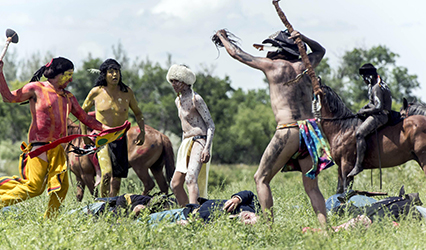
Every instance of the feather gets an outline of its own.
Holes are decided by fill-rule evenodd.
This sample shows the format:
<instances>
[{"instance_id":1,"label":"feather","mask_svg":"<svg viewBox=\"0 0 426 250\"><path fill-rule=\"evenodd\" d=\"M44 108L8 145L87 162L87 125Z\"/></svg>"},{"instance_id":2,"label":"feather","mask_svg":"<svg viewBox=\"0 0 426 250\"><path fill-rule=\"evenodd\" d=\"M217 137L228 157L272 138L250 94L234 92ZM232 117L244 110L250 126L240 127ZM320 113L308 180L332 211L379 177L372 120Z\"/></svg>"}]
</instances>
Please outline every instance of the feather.
<instances>
[{"instance_id":1,"label":"feather","mask_svg":"<svg viewBox=\"0 0 426 250\"><path fill-rule=\"evenodd\" d=\"M92 74L100 74L100 70L99 69L91 68L92 69L87 69L88 72Z\"/></svg>"}]
</instances>

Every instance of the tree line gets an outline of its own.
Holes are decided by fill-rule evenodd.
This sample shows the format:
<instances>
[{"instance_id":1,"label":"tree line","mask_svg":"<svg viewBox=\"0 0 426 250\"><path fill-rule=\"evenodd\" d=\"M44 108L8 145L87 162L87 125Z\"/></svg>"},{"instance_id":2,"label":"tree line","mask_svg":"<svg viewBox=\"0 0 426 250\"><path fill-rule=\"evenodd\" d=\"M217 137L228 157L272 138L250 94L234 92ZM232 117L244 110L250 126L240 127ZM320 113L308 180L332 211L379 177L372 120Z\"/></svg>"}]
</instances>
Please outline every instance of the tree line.
<instances>
[{"instance_id":1,"label":"tree line","mask_svg":"<svg viewBox=\"0 0 426 250\"><path fill-rule=\"evenodd\" d=\"M193 89L203 97L209 108L216 127L213 143L213 162L218 163L236 163L257 164L264 150L275 130L276 123L271 109L267 81L260 89L246 90L232 87L232 72L228 72L230 76L220 77L214 75L213 67L203 66L200 72L196 72L197 80ZM345 52L341 58L337 68L332 68L327 57L322 61L316 70L317 75L321 77L323 83L333 88L341 97L350 109L355 112L368 102L367 88L358 72L359 67L363 64L369 62L376 66L379 74L391 89L393 98L393 109L398 111L402 101L402 97L412 100L419 99L414 93L420 85L416 75L410 74L407 68L396 64L397 54L393 53L385 46L380 45L368 49L358 48ZM131 61L120 44L112 48L114 57L122 66L122 72L123 82L132 88L145 117L145 123L164 133L168 131L181 137L181 127L174 101L176 94L166 79L167 70L173 63L171 54L163 67L160 63L147 59L143 60L137 59ZM27 105L10 104L1 102L0 107L0 141L25 142L28 129L31 122L31 115ZM34 72L53 57L49 52L43 56L37 53L25 60L18 61L16 52L14 50L5 57L4 73L10 88L14 90L21 87L28 82ZM91 73L87 69L98 69L100 65L106 58L93 58L90 53L83 61L83 68L75 69L73 81L67 88L75 95L81 104L94 84L97 74ZM130 112L130 120L133 121L132 112Z\"/></svg>"}]
</instances>

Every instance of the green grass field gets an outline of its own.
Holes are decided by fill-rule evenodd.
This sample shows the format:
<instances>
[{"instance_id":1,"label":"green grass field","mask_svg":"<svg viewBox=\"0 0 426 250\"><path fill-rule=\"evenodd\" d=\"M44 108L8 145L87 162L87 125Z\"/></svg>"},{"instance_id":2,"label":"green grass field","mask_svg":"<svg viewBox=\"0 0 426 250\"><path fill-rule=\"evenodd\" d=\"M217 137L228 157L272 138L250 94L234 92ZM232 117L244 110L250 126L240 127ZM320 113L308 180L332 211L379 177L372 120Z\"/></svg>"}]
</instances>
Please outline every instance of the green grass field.
<instances>
[{"instance_id":1,"label":"green grass field","mask_svg":"<svg viewBox=\"0 0 426 250\"><path fill-rule=\"evenodd\" d=\"M264 220L254 226L246 226L222 216L212 224L204 225L198 222L185 226L166 224L153 228L145 223L137 223L127 218L114 218L107 216L96 219L86 216L67 213L94 201L87 193L82 203L75 202L75 188L71 187L58 218L44 221L43 216L48 198L46 194L16 205L17 210L0 214L0 249L177 249L197 249L201 248L228 249L426 249L426 229L425 224L409 218L400 222L400 227L393 227L390 219L375 223L368 229L358 227L351 230L326 235L319 233L302 233L302 227L319 227L318 223L302 185L300 173L278 173L271 183L275 204L275 222L271 228ZM210 174L209 198L227 198L235 192L247 189L255 192L253 176L257 166L235 165L212 165ZM406 193L419 192L422 200L426 203L426 177L416 163L409 163L408 165L383 170L383 191L396 196L401 186L405 185ZM337 182L337 168L333 167L319 174L320 187L325 199L335 193ZM378 170L373 171L373 187L370 181L371 170L366 170L356 178L354 188L359 190L380 191ZM143 187L134 174L123 182L121 193L127 192L140 193ZM349 217L344 218L329 216L329 225L337 225L346 221ZM147 215L142 215L143 221Z\"/></svg>"}]
</instances>

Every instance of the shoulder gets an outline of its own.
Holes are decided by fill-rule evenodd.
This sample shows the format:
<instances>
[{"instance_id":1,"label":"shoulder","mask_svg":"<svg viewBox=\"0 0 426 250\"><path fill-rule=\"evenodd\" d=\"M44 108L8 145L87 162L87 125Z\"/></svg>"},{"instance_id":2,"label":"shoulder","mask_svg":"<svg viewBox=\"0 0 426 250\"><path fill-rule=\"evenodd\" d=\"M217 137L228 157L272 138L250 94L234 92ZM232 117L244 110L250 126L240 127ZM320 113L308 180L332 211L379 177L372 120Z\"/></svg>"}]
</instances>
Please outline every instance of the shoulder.
<instances>
[{"instance_id":1,"label":"shoulder","mask_svg":"<svg viewBox=\"0 0 426 250\"><path fill-rule=\"evenodd\" d=\"M193 94L194 92L193 97L193 99L195 103L205 103L204 100L201 95L200 95L196 92L194 90Z\"/></svg>"},{"instance_id":2,"label":"shoulder","mask_svg":"<svg viewBox=\"0 0 426 250\"><path fill-rule=\"evenodd\" d=\"M126 95L129 95L133 97L135 96L134 93L134 92L130 87L126 86L126 88L127 92L122 92Z\"/></svg>"},{"instance_id":3,"label":"shoulder","mask_svg":"<svg viewBox=\"0 0 426 250\"><path fill-rule=\"evenodd\" d=\"M133 91L129 86L125 85L126 90L129 92L133 93Z\"/></svg>"},{"instance_id":4,"label":"shoulder","mask_svg":"<svg viewBox=\"0 0 426 250\"><path fill-rule=\"evenodd\" d=\"M74 97L74 96L70 91L64 90L66 96L70 98L70 97Z\"/></svg>"},{"instance_id":5,"label":"shoulder","mask_svg":"<svg viewBox=\"0 0 426 250\"><path fill-rule=\"evenodd\" d=\"M28 89L43 88L46 86L41 82L31 82L26 84L25 83L24 88Z\"/></svg>"},{"instance_id":6,"label":"shoulder","mask_svg":"<svg viewBox=\"0 0 426 250\"><path fill-rule=\"evenodd\" d=\"M104 86L96 86L92 88L89 93L97 93L103 90Z\"/></svg>"},{"instance_id":7,"label":"shoulder","mask_svg":"<svg viewBox=\"0 0 426 250\"><path fill-rule=\"evenodd\" d=\"M87 96L87 98L92 97L94 97L101 93L102 93L103 89L103 86L95 86L97 87L93 87L90 91Z\"/></svg>"}]
</instances>

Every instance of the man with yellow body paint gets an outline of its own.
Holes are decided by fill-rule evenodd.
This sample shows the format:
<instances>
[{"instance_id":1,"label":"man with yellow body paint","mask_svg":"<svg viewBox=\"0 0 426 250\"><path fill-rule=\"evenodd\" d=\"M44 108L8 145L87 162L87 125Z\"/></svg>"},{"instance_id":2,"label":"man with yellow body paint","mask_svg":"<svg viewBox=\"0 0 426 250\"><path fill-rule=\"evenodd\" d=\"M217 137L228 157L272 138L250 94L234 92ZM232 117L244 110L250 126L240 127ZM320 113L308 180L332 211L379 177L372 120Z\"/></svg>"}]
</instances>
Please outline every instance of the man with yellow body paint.
<instances>
[{"instance_id":1,"label":"man with yellow body paint","mask_svg":"<svg viewBox=\"0 0 426 250\"><path fill-rule=\"evenodd\" d=\"M133 112L140 130L140 133L134 143L138 145L142 145L145 139L144 122L142 112L138 106L133 91L122 82L121 67L119 63L113 59L108 59L100 65L100 75L96 81L95 86L89 93L84 102L82 107L87 113L94 105L95 111L96 119L108 126L115 127L123 124L128 118L129 107ZM102 197L113 197L118 195L122 178L126 178L128 173L127 142L125 135L122 139L109 144L103 148L97 153L98 159L102 174L100 186L99 190ZM82 126L82 133L87 134L86 126ZM89 138L84 138L86 144L92 144Z\"/></svg>"}]
</instances>

